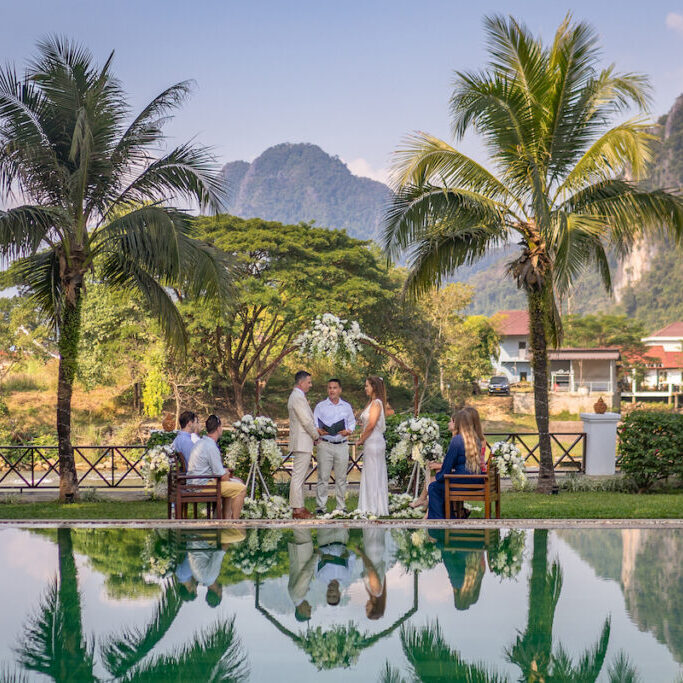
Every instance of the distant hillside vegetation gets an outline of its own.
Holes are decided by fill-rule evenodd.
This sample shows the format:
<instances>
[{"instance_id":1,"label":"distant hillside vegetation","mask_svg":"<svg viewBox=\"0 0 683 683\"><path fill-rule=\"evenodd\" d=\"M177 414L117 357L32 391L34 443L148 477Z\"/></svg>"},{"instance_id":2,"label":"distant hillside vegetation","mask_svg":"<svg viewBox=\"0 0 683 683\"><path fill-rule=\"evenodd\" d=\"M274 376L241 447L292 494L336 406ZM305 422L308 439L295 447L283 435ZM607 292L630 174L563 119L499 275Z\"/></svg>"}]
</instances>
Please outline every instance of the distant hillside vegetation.
<instances>
[{"instance_id":1,"label":"distant hillside vegetation","mask_svg":"<svg viewBox=\"0 0 683 683\"><path fill-rule=\"evenodd\" d=\"M319 226L346 230L349 235L361 239L378 239L384 211L391 193L386 185L370 179L354 176L340 159L329 155L316 145L282 143L268 149L250 164L241 160L229 163L221 169L232 198L227 208L230 213L243 218L259 218L290 224L313 221Z\"/></svg>"}]
</instances>

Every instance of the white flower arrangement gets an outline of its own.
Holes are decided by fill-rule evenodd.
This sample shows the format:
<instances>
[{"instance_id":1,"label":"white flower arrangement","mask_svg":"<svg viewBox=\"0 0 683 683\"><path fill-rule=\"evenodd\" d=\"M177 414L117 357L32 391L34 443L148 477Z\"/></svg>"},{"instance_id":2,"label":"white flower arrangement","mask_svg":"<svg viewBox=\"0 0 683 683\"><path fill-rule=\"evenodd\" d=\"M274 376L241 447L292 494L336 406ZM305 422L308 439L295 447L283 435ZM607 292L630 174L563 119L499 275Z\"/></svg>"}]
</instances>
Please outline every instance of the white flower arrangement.
<instances>
[{"instance_id":1,"label":"white flower arrangement","mask_svg":"<svg viewBox=\"0 0 683 683\"><path fill-rule=\"evenodd\" d=\"M273 469L277 469L282 463L282 453L276 441L277 437L277 426L271 418L264 416L254 417L248 414L233 423L234 433L234 440L227 448L224 454L224 465L230 469L235 469L239 458L248 453L251 463L256 461L260 463L267 461Z\"/></svg>"},{"instance_id":2,"label":"white flower arrangement","mask_svg":"<svg viewBox=\"0 0 683 683\"><path fill-rule=\"evenodd\" d=\"M282 496L273 496L258 499L246 498L243 507L241 517L247 519L290 519L292 515L292 511L287 501Z\"/></svg>"},{"instance_id":3,"label":"white flower arrangement","mask_svg":"<svg viewBox=\"0 0 683 683\"><path fill-rule=\"evenodd\" d=\"M390 453L390 462L395 465L401 460L410 458L424 469L427 461L436 461L443 457L443 449L440 442L440 432L438 424L430 418L423 417L421 418L411 418L400 423L396 430L399 440Z\"/></svg>"},{"instance_id":4,"label":"white flower arrangement","mask_svg":"<svg viewBox=\"0 0 683 683\"><path fill-rule=\"evenodd\" d=\"M140 470L146 492L150 492L154 491L156 484L160 483L169 473L171 466L171 457L173 454L173 450L170 445L157 445L147 451L140 461Z\"/></svg>"},{"instance_id":5,"label":"white flower arrangement","mask_svg":"<svg viewBox=\"0 0 683 683\"><path fill-rule=\"evenodd\" d=\"M303 355L311 357L326 357L331 358L342 356L353 359L359 351L361 340L370 338L362 333L358 322L342 319L331 313L325 313L315 318L311 328L302 333L295 339L294 343Z\"/></svg>"},{"instance_id":6,"label":"white flower arrangement","mask_svg":"<svg viewBox=\"0 0 683 683\"><path fill-rule=\"evenodd\" d=\"M501 476L509 476L516 487L522 487L526 481L525 463L519 449L514 443L500 441L493 444L491 448L492 459Z\"/></svg>"},{"instance_id":7,"label":"white flower arrangement","mask_svg":"<svg viewBox=\"0 0 683 683\"><path fill-rule=\"evenodd\" d=\"M488 548L488 561L490 570L495 574L503 578L508 579L516 577L521 569L524 555L525 539L525 531L517 529L511 529L505 537L492 547Z\"/></svg>"},{"instance_id":8,"label":"white flower arrangement","mask_svg":"<svg viewBox=\"0 0 683 683\"><path fill-rule=\"evenodd\" d=\"M300 635L300 646L309 656L311 661L319 670L337 668L348 668L356 663L367 638L367 634L361 634L353 622L349 622L346 626L338 625L326 630L319 626L308 630L306 633Z\"/></svg>"},{"instance_id":9,"label":"white flower arrangement","mask_svg":"<svg viewBox=\"0 0 683 683\"><path fill-rule=\"evenodd\" d=\"M408 529L396 529L391 532L396 545L395 558L402 566L406 573L429 570L438 564L442 558L441 552L425 529L412 530Z\"/></svg>"},{"instance_id":10,"label":"white flower arrangement","mask_svg":"<svg viewBox=\"0 0 683 683\"><path fill-rule=\"evenodd\" d=\"M277 562L277 554L279 542L282 536L282 531L277 529L249 529L245 540L234 546L230 559L231 563L245 575L260 574L266 574Z\"/></svg>"}]
</instances>

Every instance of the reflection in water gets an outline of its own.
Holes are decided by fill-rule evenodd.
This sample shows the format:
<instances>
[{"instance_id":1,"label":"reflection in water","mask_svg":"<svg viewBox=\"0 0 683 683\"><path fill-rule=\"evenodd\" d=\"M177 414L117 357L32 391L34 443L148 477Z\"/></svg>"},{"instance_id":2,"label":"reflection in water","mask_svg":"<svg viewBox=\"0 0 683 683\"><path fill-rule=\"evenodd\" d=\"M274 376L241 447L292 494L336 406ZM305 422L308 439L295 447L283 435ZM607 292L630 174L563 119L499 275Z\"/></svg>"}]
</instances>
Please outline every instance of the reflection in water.
<instances>
[{"instance_id":1,"label":"reflection in water","mask_svg":"<svg viewBox=\"0 0 683 683\"><path fill-rule=\"evenodd\" d=\"M344 672L348 679L394 681L468 680L473 681L556 681L635 680L636 668L650 665L644 634L632 631L629 642L614 642L616 633L624 634L624 606L614 603L587 617L602 624L597 639L586 648L557 641L558 606L563 591L562 548L545 529L528 532L454 528L448 529L320 528L225 530L171 530L137 531L60 529L55 532L21 532L27 548L40 536L56 543L56 575L46 587L32 615L29 595L17 631L2 632L3 640L14 642L13 662L8 662L1 680L31 680L37 673L55 681L136 680L205 680L244 681L270 661L271 678L283 675L276 662L286 661L302 680ZM644 563L639 547L652 548L648 538L632 537L617 548L625 560L618 570L603 558L603 571L618 573L627 596L641 605L645 602L638 589L645 577L678 577L675 567L659 562L665 551ZM590 531L583 536L560 535L584 556L611 548L609 537ZM106 612L119 603L139 606L119 626L111 625ZM510 599L515 599L521 623L504 618L500 608ZM92 591L92 574L101 575L106 601ZM95 631L85 606L95 606L102 632ZM121 587L128 587L127 599L121 600ZM598 596L599 586L584 585ZM616 617L622 631L613 630ZM666 671L676 671L672 659ZM485 648L472 647L478 639Z\"/></svg>"}]
</instances>

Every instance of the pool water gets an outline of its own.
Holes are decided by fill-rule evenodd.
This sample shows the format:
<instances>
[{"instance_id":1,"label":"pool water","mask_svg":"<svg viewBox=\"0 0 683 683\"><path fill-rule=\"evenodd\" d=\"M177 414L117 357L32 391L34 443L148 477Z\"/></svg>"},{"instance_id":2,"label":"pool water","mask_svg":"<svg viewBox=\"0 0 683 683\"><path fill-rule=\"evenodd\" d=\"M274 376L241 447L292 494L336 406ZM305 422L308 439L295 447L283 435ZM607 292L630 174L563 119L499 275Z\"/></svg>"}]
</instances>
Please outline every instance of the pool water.
<instances>
[{"instance_id":1,"label":"pool water","mask_svg":"<svg viewBox=\"0 0 683 683\"><path fill-rule=\"evenodd\" d=\"M682 529L568 530L327 528L196 530L63 527L58 529L3 528L0 532L0 681L138 681L437 681L677 681L683 656L683 533Z\"/></svg>"}]
</instances>

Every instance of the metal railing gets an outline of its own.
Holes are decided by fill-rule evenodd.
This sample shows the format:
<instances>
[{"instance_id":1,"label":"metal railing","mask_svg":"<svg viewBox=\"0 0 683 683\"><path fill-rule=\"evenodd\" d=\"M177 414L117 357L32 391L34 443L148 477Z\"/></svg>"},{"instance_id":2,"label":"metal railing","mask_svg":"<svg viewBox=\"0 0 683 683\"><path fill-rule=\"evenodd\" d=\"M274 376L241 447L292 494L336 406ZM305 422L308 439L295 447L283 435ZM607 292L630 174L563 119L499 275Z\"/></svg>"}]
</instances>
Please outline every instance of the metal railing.
<instances>
[{"instance_id":1,"label":"metal railing","mask_svg":"<svg viewBox=\"0 0 683 683\"><path fill-rule=\"evenodd\" d=\"M122 446L74 446L79 486L105 489L110 488L143 489L143 484L140 467L141 460L149 449L144 445L126 445ZM0 489L55 489L59 488L58 446L19 446L0 446ZM585 471L586 433L552 432L550 436L556 470ZM496 441L506 441L514 443L521 451L529 471L534 472L540 463L538 433L499 432L485 434L489 447ZM350 443L350 454L347 475L354 472L361 473L363 456L354 443ZM284 440L277 442L283 450L283 461L275 472L291 476L292 455L286 452L287 444ZM305 481L309 488L316 484L317 461L314 453L311 467Z\"/></svg>"}]
</instances>

